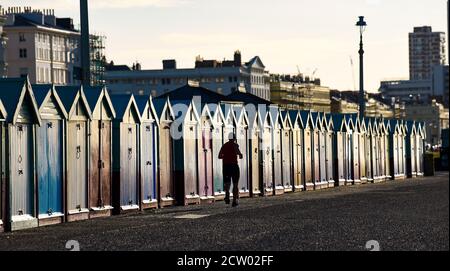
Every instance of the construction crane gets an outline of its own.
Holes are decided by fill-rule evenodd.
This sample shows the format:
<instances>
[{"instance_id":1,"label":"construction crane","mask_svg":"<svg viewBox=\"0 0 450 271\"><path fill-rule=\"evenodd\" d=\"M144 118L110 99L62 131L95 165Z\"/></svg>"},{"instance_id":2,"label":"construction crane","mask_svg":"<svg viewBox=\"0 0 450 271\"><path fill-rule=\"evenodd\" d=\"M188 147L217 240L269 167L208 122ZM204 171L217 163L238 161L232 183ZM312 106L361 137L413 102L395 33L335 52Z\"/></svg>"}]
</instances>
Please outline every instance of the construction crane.
<instances>
[{"instance_id":1,"label":"construction crane","mask_svg":"<svg viewBox=\"0 0 450 271\"><path fill-rule=\"evenodd\" d=\"M351 56L349 56L350 60L351 70L352 74L353 86L353 90L356 90L356 85L354 71L354 65L353 60Z\"/></svg>"},{"instance_id":2,"label":"construction crane","mask_svg":"<svg viewBox=\"0 0 450 271\"><path fill-rule=\"evenodd\" d=\"M317 67L313 72L311 76L311 80L313 80L314 82L315 78L314 77L318 69Z\"/></svg>"}]
</instances>

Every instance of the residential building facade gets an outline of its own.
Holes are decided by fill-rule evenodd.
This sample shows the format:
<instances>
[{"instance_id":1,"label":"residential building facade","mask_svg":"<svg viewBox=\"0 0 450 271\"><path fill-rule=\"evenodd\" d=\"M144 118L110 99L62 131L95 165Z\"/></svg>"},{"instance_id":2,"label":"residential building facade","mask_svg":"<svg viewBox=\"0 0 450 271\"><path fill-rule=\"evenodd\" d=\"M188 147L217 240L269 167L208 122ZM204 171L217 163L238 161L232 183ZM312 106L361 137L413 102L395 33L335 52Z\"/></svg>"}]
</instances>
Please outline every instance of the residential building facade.
<instances>
[{"instance_id":1,"label":"residential building facade","mask_svg":"<svg viewBox=\"0 0 450 271\"><path fill-rule=\"evenodd\" d=\"M309 110L317 112L331 112L330 89L327 87L321 85L319 79L315 80L311 80L307 77L303 79L303 76L277 75L273 74L270 78L270 84L271 102L279 104L281 108L297 110Z\"/></svg>"},{"instance_id":2,"label":"residential building facade","mask_svg":"<svg viewBox=\"0 0 450 271\"><path fill-rule=\"evenodd\" d=\"M244 91L250 93L266 100L270 100L270 89L269 74L260 58L256 56L246 63L241 63L241 53L236 50L233 60L226 60L222 61L212 60L206 60L197 56L194 68L177 68L176 60L163 60L163 69L157 70L142 70L139 64L133 65L133 69L123 68L108 67L105 76L107 86L112 93L132 93L138 95L146 95L159 96L163 94L186 85L189 80L197 81L200 86L224 95L228 95L237 91Z\"/></svg>"},{"instance_id":3,"label":"residential building facade","mask_svg":"<svg viewBox=\"0 0 450 271\"><path fill-rule=\"evenodd\" d=\"M449 106L449 66L447 65L441 65L437 66L433 66L433 73L432 88L435 95L436 99L440 96L442 96L442 102L444 106L444 107L448 108Z\"/></svg>"},{"instance_id":4,"label":"residential building facade","mask_svg":"<svg viewBox=\"0 0 450 271\"><path fill-rule=\"evenodd\" d=\"M384 102L380 94L374 93L366 93L365 98L366 104L365 117L401 118L401 113L398 109L402 107L398 102L392 105L388 103ZM359 112L358 95L358 91L343 91L331 90L331 111L334 113L341 113L346 114Z\"/></svg>"},{"instance_id":5,"label":"residential building facade","mask_svg":"<svg viewBox=\"0 0 450 271\"><path fill-rule=\"evenodd\" d=\"M441 144L441 133L443 129L449 128L449 112L448 108L444 108L442 104L438 103L434 100L429 104L412 104L406 105L405 112L406 110L406 118L418 121L425 121L427 138L427 143L432 146L436 146Z\"/></svg>"},{"instance_id":6,"label":"residential building facade","mask_svg":"<svg viewBox=\"0 0 450 271\"><path fill-rule=\"evenodd\" d=\"M424 26L422 27L415 27L413 33L409 33L409 56L410 76L410 80L430 80L432 76L432 70L434 66L442 65L446 65L445 32L433 32L431 26Z\"/></svg>"},{"instance_id":7,"label":"residential building facade","mask_svg":"<svg viewBox=\"0 0 450 271\"><path fill-rule=\"evenodd\" d=\"M431 78L426 80L405 80L381 81L379 90L387 102L393 99L400 102L411 103L424 102L429 104L433 100L443 103L446 108L448 108L449 75L449 65L440 65L432 67L432 71Z\"/></svg>"},{"instance_id":8,"label":"residential building facade","mask_svg":"<svg viewBox=\"0 0 450 271\"><path fill-rule=\"evenodd\" d=\"M18 77L29 76L31 84L39 84L52 83L56 85L76 85L80 84L81 69L80 54L80 32L74 28L73 21L71 18L57 18L54 14L53 10L34 10L28 7L23 8L9 8L5 14L7 19L4 27L4 31L8 39L6 46L6 60L8 67L7 77ZM104 60L103 49L103 43L102 46L91 48L91 58L97 57L99 60ZM91 61L91 72L97 63L98 62ZM94 76L92 82L94 85L101 84L94 80L99 77ZM93 44L92 39L99 37L91 35L91 44Z\"/></svg>"},{"instance_id":9,"label":"residential building facade","mask_svg":"<svg viewBox=\"0 0 450 271\"><path fill-rule=\"evenodd\" d=\"M7 65L5 53L6 45L7 40L6 35L3 31L3 27L6 22L6 17L4 14L4 10L0 5L0 78L5 77L6 77L7 73Z\"/></svg>"},{"instance_id":10,"label":"residential building facade","mask_svg":"<svg viewBox=\"0 0 450 271\"><path fill-rule=\"evenodd\" d=\"M348 101L342 98L336 97L331 97L331 111L332 113L349 114L355 114L359 113L359 105L356 103Z\"/></svg>"},{"instance_id":11,"label":"residential building facade","mask_svg":"<svg viewBox=\"0 0 450 271\"><path fill-rule=\"evenodd\" d=\"M403 102L414 102L418 100L423 101L431 101L433 96L432 85L432 80L395 80L393 81L381 81L379 90L381 94L386 101L390 101L393 100Z\"/></svg>"}]
</instances>

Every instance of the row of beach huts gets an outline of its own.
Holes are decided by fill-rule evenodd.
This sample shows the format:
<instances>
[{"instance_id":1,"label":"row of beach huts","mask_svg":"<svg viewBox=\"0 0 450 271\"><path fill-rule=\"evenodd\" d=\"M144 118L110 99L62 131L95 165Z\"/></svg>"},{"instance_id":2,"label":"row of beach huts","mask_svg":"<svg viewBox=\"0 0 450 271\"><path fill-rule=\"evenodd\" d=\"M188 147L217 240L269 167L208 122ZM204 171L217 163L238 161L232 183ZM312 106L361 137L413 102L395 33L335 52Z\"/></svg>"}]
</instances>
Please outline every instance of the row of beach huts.
<instances>
[{"instance_id":1,"label":"row of beach huts","mask_svg":"<svg viewBox=\"0 0 450 271\"><path fill-rule=\"evenodd\" d=\"M0 197L0 230L14 231L22 229L175 205L208 204L224 198L222 171L222 161L217 158L220 148L227 140L229 133L235 133L245 159L239 160L241 173L239 185L240 197L272 196L287 193L415 177L423 174L423 157L425 134L424 123L410 121L376 118L361 118L355 114L344 115L282 109L250 94L235 93L227 97L190 84L159 97L125 95L110 95L105 87L73 87L46 85L30 85L28 78L0 79L1 190Z\"/></svg>"}]
</instances>

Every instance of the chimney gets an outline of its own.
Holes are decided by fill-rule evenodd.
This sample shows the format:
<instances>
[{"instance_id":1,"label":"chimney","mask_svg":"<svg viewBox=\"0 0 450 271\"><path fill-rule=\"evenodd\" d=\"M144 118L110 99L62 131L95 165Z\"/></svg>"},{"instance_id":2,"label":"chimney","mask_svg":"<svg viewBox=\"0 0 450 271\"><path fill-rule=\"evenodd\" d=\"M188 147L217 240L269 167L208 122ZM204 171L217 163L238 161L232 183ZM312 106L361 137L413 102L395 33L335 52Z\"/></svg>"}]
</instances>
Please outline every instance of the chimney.
<instances>
[{"instance_id":1,"label":"chimney","mask_svg":"<svg viewBox=\"0 0 450 271\"><path fill-rule=\"evenodd\" d=\"M82 83L85 87L90 85L90 54L89 33L89 29L88 6L88 0L80 0L80 10L81 32L81 59L82 79Z\"/></svg>"},{"instance_id":2,"label":"chimney","mask_svg":"<svg viewBox=\"0 0 450 271\"><path fill-rule=\"evenodd\" d=\"M176 60L172 59L170 60L163 60L163 68L164 70L171 69L177 69L177 67Z\"/></svg>"},{"instance_id":3,"label":"chimney","mask_svg":"<svg viewBox=\"0 0 450 271\"><path fill-rule=\"evenodd\" d=\"M234 64L236 67L240 67L242 64L242 60L241 53L238 49L236 52L235 50L234 57Z\"/></svg>"}]
</instances>

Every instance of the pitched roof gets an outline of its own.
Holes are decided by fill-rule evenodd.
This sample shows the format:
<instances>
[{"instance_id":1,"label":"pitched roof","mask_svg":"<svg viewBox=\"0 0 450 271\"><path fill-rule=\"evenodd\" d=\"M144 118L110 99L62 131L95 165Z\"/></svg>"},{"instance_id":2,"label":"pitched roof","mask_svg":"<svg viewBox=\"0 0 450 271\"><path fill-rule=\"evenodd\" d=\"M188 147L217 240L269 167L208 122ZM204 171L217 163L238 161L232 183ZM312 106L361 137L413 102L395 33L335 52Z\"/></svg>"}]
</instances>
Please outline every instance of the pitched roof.
<instances>
[{"instance_id":1,"label":"pitched roof","mask_svg":"<svg viewBox=\"0 0 450 271\"><path fill-rule=\"evenodd\" d=\"M171 101L180 100L191 100L195 96L201 97L201 104L210 103L217 103L226 100L226 96L220 94L205 88L201 87L197 87L189 85L184 86L164 94L157 97L162 98L169 97Z\"/></svg>"},{"instance_id":2,"label":"pitched roof","mask_svg":"<svg viewBox=\"0 0 450 271\"><path fill-rule=\"evenodd\" d=\"M135 96L135 100L140 114L143 115L145 111L145 109L150 100L149 101L150 97L146 95L138 95L140 96Z\"/></svg>"},{"instance_id":3,"label":"pitched roof","mask_svg":"<svg viewBox=\"0 0 450 271\"><path fill-rule=\"evenodd\" d=\"M245 93L236 91L226 96L227 98L232 100L233 101L244 102L245 104L264 105L274 105L270 101L263 99L257 96L250 93Z\"/></svg>"},{"instance_id":4,"label":"pitched roof","mask_svg":"<svg viewBox=\"0 0 450 271\"><path fill-rule=\"evenodd\" d=\"M319 128L318 126L320 125L321 128L321 117L319 113L320 112L311 112L311 114L312 122L314 126L313 128Z\"/></svg>"},{"instance_id":5,"label":"pitched roof","mask_svg":"<svg viewBox=\"0 0 450 271\"><path fill-rule=\"evenodd\" d=\"M110 96L115 109L118 118L122 119L125 114L126 111L132 97L132 94L115 94Z\"/></svg>"},{"instance_id":6,"label":"pitched roof","mask_svg":"<svg viewBox=\"0 0 450 271\"><path fill-rule=\"evenodd\" d=\"M6 119L11 122L15 122L16 112L17 114L19 109L18 107L22 100L21 98L23 97L25 89L27 89L27 85L29 84L28 78L0 78L0 100L2 101L7 117ZM30 95L32 106L35 112L35 116L39 124L41 123L41 119L39 115L35 97L32 91L28 89Z\"/></svg>"},{"instance_id":7,"label":"pitched roof","mask_svg":"<svg viewBox=\"0 0 450 271\"><path fill-rule=\"evenodd\" d=\"M44 101L49 92L52 91L53 87L51 84L41 84L37 85L32 85L32 87L36 100L39 109L42 105L42 104Z\"/></svg>"},{"instance_id":8,"label":"pitched roof","mask_svg":"<svg viewBox=\"0 0 450 271\"><path fill-rule=\"evenodd\" d=\"M42 22L44 23L39 23L35 21L33 21L19 14L15 14L14 24L4 26L5 28L14 27L24 26L25 27L44 27L61 30L68 31L76 33L80 33L76 29L72 29L58 25L49 24L44 21Z\"/></svg>"},{"instance_id":9,"label":"pitched roof","mask_svg":"<svg viewBox=\"0 0 450 271\"><path fill-rule=\"evenodd\" d=\"M8 115L8 118L12 118L14 115L18 105L20 99L21 93L26 83L26 78L0 78L0 100L2 100L3 104Z\"/></svg>"},{"instance_id":10,"label":"pitched roof","mask_svg":"<svg viewBox=\"0 0 450 271\"><path fill-rule=\"evenodd\" d=\"M302 110L301 109L300 114L301 121L305 128L308 124L309 119L310 121L311 116L311 112L309 111ZM314 128L313 126L312 128Z\"/></svg>"},{"instance_id":11,"label":"pitched roof","mask_svg":"<svg viewBox=\"0 0 450 271\"><path fill-rule=\"evenodd\" d=\"M166 98L154 98L153 100L153 104L155 108L156 114L158 115L158 119L159 117L160 119L163 112L165 106L168 101L168 99Z\"/></svg>"},{"instance_id":12,"label":"pitched roof","mask_svg":"<svg viewBox=\"0 0 450 271\"><path fill-rule=\"evenodd\" d=\"M331 115L330 113L334 126L334 131L341 131L341 129L343 126L343 124L345 128L347 124L345 121L345 116L341 114L333 113Z\"/></svg>"},{"instance_id":13,"label":"pitched roof","mask_svg":"<svg viewBox=\"0 0 450 271\"><path fill-rule=\"evenodd\" d=\"M302 122L302 121L299 115L299 111L297 110L288 110L288 113L293 126L295 126L295 124L297 121L298 119L301 122ZM301 123L299 124L302 125Z\"/></svg>"},{"instance_id":14,"label":"pitched roof","mask_svg":"<svg viewBox=\"0 0 450 271\"><path fill-rule=\"evenodd\" d=\"M265 66L261 60L259 56L255 56L246 63L244 64L249 67L256 63L260 66L264 68L265 68Z\"/></svg>"},{"instance_id":15,"label":"pitched roof","mask_svg":"<svg viewBox=\"0 0 450 271\"><path fill-rule=\"evenodd\" d=\"M102 95L103 87L84 87L84 90L85 96L90 107L93 110L101 96Z\"/></svg>"},{"instance_id":16,"label":"pitched roof","mask_svg":"<svg viewBox=\"0 0 450 271\"><path fill-rule=\"evenodd\" d=\"M67 112L70 112L76 97L80 89L80 87L76 86L56 86L55 88Z\"/></svg>"},{"instance_id":17,"label":"pitched roof","mask_svg":"<svg viewBox=\"0 0 450 271\"><path fill-rule=\"evenodd\" d=\"M58 94L54 88L54 85L48 84L35 84L37 85L32 85L33 92L35 96L38 108L40 111L47 96L51 93L55 99L60 111L64 118L68 118L68 114Z\"/></svg>"}]
</instances>

